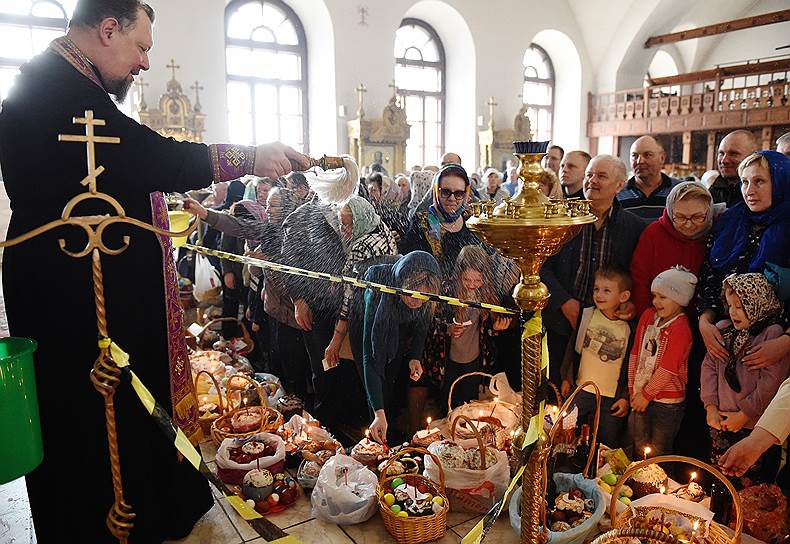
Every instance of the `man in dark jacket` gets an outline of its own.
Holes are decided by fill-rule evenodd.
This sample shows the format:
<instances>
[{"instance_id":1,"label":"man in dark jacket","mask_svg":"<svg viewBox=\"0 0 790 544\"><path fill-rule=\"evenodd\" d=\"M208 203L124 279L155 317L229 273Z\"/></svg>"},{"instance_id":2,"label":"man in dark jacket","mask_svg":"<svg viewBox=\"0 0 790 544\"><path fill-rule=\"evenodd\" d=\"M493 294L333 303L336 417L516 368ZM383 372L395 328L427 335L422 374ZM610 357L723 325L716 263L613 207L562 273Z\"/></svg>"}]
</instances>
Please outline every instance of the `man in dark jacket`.
<instances>
[{"instance_id":1,"label":"man in dark jacket","mask_svg":"<svg viewBox=\"0 0 790 544\"><path fill-rule=\"evenodd\" d=\"M719 145L717 159L719 175L708 188L713 198L714 203L724 203L729 208L742 201L741 184L737 169L742 160L760 148L753 133L747 130L740 129L729 133L723 138Z\"/></svg>"},{"instance_id":2,"label":"man in dark jacket","mask_svg":"<svg viewBox=\"0 0 790 544\"><path fill-rule=\"evenodd\" d=\"M617 195L617 199L622 207L650 222L657 220L662 215L666 205L666 199L673 187L681 181L670 177L662 172L666 157L663 146L651 136L642 136L633 143L630 149L630 156L631 164L634 174L626 183L624 188Z\"/></svg>"},{"instance_id":3,"label":"man in dark jacket","mask_svg":"<svg viewBox=\"0 0 790 544\"><path fill-rule=\"evenodd\" d=\"M578 235L561 248L557 254L547 260L540 273L541 279L547 286L551 294L548 305L542 315L549 334L548 339L551 361L557 361L550 368L552 381L559 385L559 363L563 358L568 340L578 321L581 308L593 304L593 287L596 269L612 264L629 271L633 252L646 223L636 215L622 208L616 198L626 181L626 167L621 160L610 155L598 155L588 164L584 182L584 197L592 201L590 210L599 218L596 222L584 226Z\"/></svg>"}]
</instances>

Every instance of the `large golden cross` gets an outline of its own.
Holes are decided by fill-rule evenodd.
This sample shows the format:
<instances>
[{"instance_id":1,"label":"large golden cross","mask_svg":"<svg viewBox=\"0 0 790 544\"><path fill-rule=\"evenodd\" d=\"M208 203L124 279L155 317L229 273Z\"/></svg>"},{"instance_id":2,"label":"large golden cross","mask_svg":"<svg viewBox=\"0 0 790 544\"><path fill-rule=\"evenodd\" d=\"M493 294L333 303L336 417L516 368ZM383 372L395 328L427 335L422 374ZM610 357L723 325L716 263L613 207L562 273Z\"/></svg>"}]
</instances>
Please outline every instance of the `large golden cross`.
<instances>
[{"instance_id":1,"label":"large golden cross","mask_svg":"<svg viewBox=\"0 0 790 544\"><path fill-rule=\"evenodd\" d=\"M364 93L367 92L367 89L363 83L359 83L361 84L355 89L359 95L358 100L358 110L357 114L360 118L364 116L363 102L364 100Z\"/></svg>"},{"instance_id":2,"label":"large golden cross","mask_svg":"<svg viewBox=\"0 0 790 544\"><path fill-rule=\"evenodd\" d=\"M494 100L494 96L491 96L488 101L487 104L489 107L489 126L493 128L494 122L494 107L498 105Z\"/></svg>"},{"instance_id":3,"label":"large golden cross","mask_svg":"<svg viewBox=\"0 0 790 544\"><path fill-rule=\"evenodd\" d=\"M180 65L175 65L175 60L171 58L170 64L166 65L166 68L168 68L172 69L172 79L175 80L175 71L176 69L180 69Z\"/></svg>"},{"instance_id":4,"label":"large golden cross","mask_svg":"<svg viewBox=\"0 0 790 544\"><path fill-rule=\"evenodd\" d=\"M86 124L86 131L85 136L80 135L62 134L58 134L58 141L75 142L83 142L87 143L87 158L88 174L80 183L89 187L90 193L94 194L97 192L96 185L96 179L104 170L103 166L96 167L95 162L95 143L120 144L120 137L114 137L96 136L94 132L94 126L103 126L106 124L104 119L95 119L92 110L87 110L84 117L77 117L73 118L73 124Z\"/></svg>"},{"instance_id":5,"label":"large golden cross","mask_svg":"<svg viewBox=\"0 0 790 544\"><path fill-rule=\"evenodd\" d=\"M199 112L201 105L200 107L199 96L199 91L204 90L204 87L199 84L199 81L196 80L194 85L189 87L191 88L190 89L195 91L195 97L196 95L194 109Z\"/></svg>"}]
</instances>

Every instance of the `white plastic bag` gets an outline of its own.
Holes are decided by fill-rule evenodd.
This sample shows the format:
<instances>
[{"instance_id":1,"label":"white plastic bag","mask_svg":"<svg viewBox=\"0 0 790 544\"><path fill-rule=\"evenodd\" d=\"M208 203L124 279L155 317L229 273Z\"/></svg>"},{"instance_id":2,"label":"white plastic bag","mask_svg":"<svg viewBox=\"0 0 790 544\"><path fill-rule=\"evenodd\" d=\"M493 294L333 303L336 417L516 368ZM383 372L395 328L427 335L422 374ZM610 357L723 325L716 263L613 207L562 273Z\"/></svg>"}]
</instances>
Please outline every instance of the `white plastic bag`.
<instances>
[{"instance_id":1,"label":"white plastic bag","mask_svg":"<svg viewBox=\"0 0 790 544\"><path fill-rule=\"evenodd\" d=\"M497 463L486 467L486 470L477 470L465 468L451 468L443 467L445 476L445 484L450 504L451 510L468 512L481 513L487 512L498 500L502 498L510 482L510 467L507 453L497 450ZM435 482L440 482L440 475L439 468L431 456L425 455L424 460L425 466L424 475ZM428 446L428 450L435 455L439 441Z\"/></svg>"},{"instance_id":2,"label":"white plastic bag","mask_svg":"<svg viewBox=\"0 0 790 544\"><path fill-rule=\"evenodd\" d=\"M361 523L371 518L377 510L377 491L378 480L374 473L362 464L349 456L338 454L329 459L321 469L311 497L312 509L312 515L325 521L342 525L351 525Z\"/></svg>"},{"instance_id":3,"label":"white plastic bag","mask_svg":"<svg viewBox=\"0 0 790 544\"><path fill-rule=\"evenodd\" d=\"M258 467L263 468L268 468L285 459L285 444L281 437L274 434L266 433L259 433L249 437L241 438L227 438L223 440L218 449L216 455L216 463L219 468L231 470L249 471ZM250 441L258 441L268 445L276 445L276 452L271 456L262 457L257 460L244 464L240 464L230 460L229 449L240 447L245 443Z\"/></svg>"},{"instance_id":4,"label":"white plastic bag","mask_svg":"<svg viewBox=\"0 0 790 544\"><path fill-rule=\"evenodd\" d=\"M492 377L489 384L489 389L492 394L501 401L517 406L521 404L522 396L521 394L514 391L508 381L507 376L504 372L500 372Z\"/></svg>"},{"instance_id":5,"label":"white plastic bag","mask_svg":"<svg viewBox=\"0 0 790 544\"><path fill-rule=\"evenodd\" d=\"M286 393L279 378L273 374L265 373L256 373L254 377L257 382L261 383L267 396L266 400L267 404L270 408L277 408L279 399L283 397ZM261 382L268 382L268 384L275 384L277 389L273 392L267 389L268 385Z\"/></svg>"},{"instance_id":6,"label":"white plastic bag","mask_svg":"<svg viewBox=\"0 0 790 544\"><path fill-rule=\"evenodd\" d=\"M216 297L219 293L221 289L221 280L218 272L211 264L207 257L198 253L195 257L195 281L193 295L198 302L201 302Z\"/></svg>"}]
</instances>

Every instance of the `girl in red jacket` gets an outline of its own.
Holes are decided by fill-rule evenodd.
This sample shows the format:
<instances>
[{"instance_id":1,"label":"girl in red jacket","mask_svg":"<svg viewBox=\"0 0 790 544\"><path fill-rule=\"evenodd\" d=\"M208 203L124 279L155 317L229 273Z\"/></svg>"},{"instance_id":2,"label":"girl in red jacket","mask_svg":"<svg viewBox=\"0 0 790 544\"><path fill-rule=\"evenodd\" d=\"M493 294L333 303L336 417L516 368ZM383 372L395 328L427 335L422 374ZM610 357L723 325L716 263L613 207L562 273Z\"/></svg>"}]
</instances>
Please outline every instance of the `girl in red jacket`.
<instances>
[{"instance_id":1,"label":"girl in red jacket","mask_svg":"<svg viewBox=\"0 0 790 544\"><path fill-rule=\"evenodd\" d=\"M632 411L629 422L634 440L635 453L641 451L649 445L657 456L672 453L674 440L683 419L688 369L688 359L692 343L691 329L685 311L694 294L697 282L696 276L683 267L674 267L659 274L652 282L653 305L642 314L637 327L634 344L629 361L629 387Z\"/></svg>"}]
</instances>

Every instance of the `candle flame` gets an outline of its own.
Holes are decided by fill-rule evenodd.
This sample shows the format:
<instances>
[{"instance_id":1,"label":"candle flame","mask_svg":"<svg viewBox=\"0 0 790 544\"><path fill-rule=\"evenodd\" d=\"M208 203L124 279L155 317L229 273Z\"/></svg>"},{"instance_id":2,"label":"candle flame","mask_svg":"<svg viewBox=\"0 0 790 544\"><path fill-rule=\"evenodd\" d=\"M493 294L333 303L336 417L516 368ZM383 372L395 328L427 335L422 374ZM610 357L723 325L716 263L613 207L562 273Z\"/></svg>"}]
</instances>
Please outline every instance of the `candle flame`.
<instances>
[{"instance_id":1,"label":"candle flame","mask_svg":"<svg viewBox=\"0 0 790 544\"><path fill-rule=\"evenodd\" d=\"M649 455L651 452L652 450L649 446L644 448L644 452L645 456Z\"/></svg>"},{"instance_id":2,"label":"candle flame","mask_svg":"<svg viewBox=\"0 0 790 544\"><path fill-rule=\"evenodd\" d=\"M697 477L697 473L694 471L692 471L690 477L690 481L694 481Z\"/></svg>"},{"instance_id":3,"label":"candle flame","mask_svg":"<svg viewBox=\"0 0 790 544\"><path fill-rule=\"evenodd\" d=\"M431 417L427 417L427 424L430 425L432 421L432 418Z\"/></svg>"},{"instance_id":4,"label":"candle flame","mask_svg":"<svg viewBox=\"0 0 790 544\"><path fill-rule=\"evenodd\" d=\"M365 431L365 435L369 440L370 435L370 431L371 430L367 429Z\"/></svg>"},{"instance_id":5,"label":"candle flame","mask_svg":"<svg viewBox=\"0 0 790 544\"><path fill-rule=\"evenodd\" d=\"M666 487L662 485L660 488L660 493L663 494L665 493L666 489Z\"/></svg>"},{"instance_id":6,"label":"candle flame","mask_svg":"<svg viewBox=\"0 0 790 544\"><path fill-rule=\"evenodd\" d=\"M699 521L697 520L695 520L693 526L693 530L696 531L698 529L699 525Z\"/></svg>"}]
</instances>

